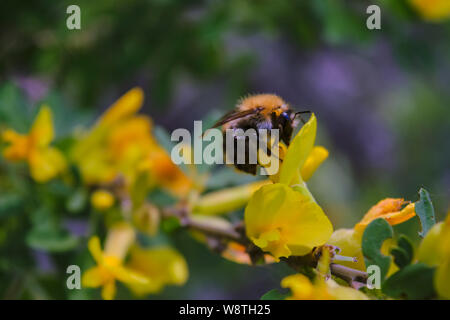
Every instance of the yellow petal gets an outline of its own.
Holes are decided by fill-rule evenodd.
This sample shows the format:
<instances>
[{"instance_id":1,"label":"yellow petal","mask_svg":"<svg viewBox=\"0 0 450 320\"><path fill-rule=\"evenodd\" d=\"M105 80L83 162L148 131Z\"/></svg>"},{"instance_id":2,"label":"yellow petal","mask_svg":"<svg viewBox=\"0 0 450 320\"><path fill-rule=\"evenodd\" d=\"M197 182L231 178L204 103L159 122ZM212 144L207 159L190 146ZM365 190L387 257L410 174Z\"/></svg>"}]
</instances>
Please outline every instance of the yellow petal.
<instances>
[{"instance_id":1,"label":"yellow petal","mask_svg":"<svg viewBox=\"0 0 450 320\"><path fill-rule=\"evenodd\" d=\"M357 263L353 262L339 261L339 264L349 267L364 271L366 270L364 260L362 253L361 242L361 235L352 229L339 229L334 231L330 238L327 242L327 244L334 245L341 249L340 255L357 258Z\"/></svg>"},{"instance_id":2,"label":"yellow petal","mask_svg":"<svg viewBox=\"0 0 450 320\"><path fill-rule=\"evenodd\" d=\"M440 264L443 258L444 254L441 244L441 235L444 225L443 221L439 223L434 225L428 232L425 237L422 241L418 249L417 256L417 260L430 266L436 266Z\"/></svg>"},{"instance_id":3,"label":"yellow petal","mask_svg":"<svg viewBox=\"0 0 450 320\"><path fill-rule=\"evenodd\" d=\"M447 256L444 260L442 264L438 267L434 278L434 285L439 295L440 296L446 299L450 299L450 256Z\"/></svg>"},{"instance_id":4,"label":"yellow petal","mask_svg":"<svg viewBox=\"0 0 450 320\"><path fill-rule=\"evenodd\" d=\"M84 287L91 287L95 288L100 286L104 284L105 282L106 276L105 278L103 271L102 273L102 268L98 267L93 267L84 272L81 280L83 288Z\"/></svg>"},{"instance_id":5,"label":"yellow petal","mask_svg":"<svg viewBox=\"0 0 450 320\"><path fill-rule=\"evenodd\" d=\"M265 251L269 251L276 259L282 256L295 255L304 255L309 253L313 247L323 245L328 240L332 233L332 225L320 207L316 204L312 198L295 191L283 184L278 183L261 187L251 198L245 210L245 223L247 236Z\"/></svg>"},{"instance_id":6,"label":"yellow petal","mask_svg":"<svg viewBox=\"0 0 450 320\"><path fill-rule=\"evenodd\" d=\"M314 173L321 164L325 161L329 154L328 150L321 146L315 146L310 153L301 169L301 175L303 180L305 181L309 180Z\"/></svg>"},{"instance_id":7,"label":"yellow petal","mask_svg":"<svg viewBox=\"0 0 450 320\"><path fill-rule=\"evenodd\" d=\"M29 159L29 163L31 175L34 180L38 182L45 182L50 180L55 177L66 169L67 165L66 160L61 152L55 148L49 147L43 147L30 153Z\"/></svg>"},{"instance_id":8,"label":"yellow petal","mask_svg":"<svg viewBox=\"0 0 450 320\"><path fill-rule=\"evenodd\" d=\"M437 269L434 279L434 284L439 296L450 300L450 214L448 214L446 219L442 225L440 235L438 241L434 245L439 247L441 256L440 257L441 262ZM432 231L430 229L429 233Z\"/></svg>"},{"instance_id":9,"label":"yellow petal","mask_svg":"<svg viewBox=\"0 0 450 320\"><path fill-rule=\"evenodd\" d=\"M104 255L110 257L116 257L119 261L123 261L130 247L134 242L136 237L136 233L133 227L129 223L125 222L118 222L113 225L109 228L107 236L105 242L104 251Z\"/></svg>"},{"instance_id":10,"label":"yellow petal","mask_svg":"<svg viewBox=\"0 0 450 320\"><path fill-rule=\"evenodd\" d=\"M99 122L99 125L109 125L114 123L119 120L127 117L136 113L141 107L143 102L144 96L143 89L136 87L127 92L121 97L104 113Z\"/></svg>"},{"instance_id":11,"label":"yellow petal","mask_svg":"<svg viewBox=\"0 0 450 320\"><path fill-rule=\"evenodd\" d=\"M446 0L409 0L410 2L421 15L424 19L432 21L443 21L450 18L450 1Z\"/></svg>"},{"instance_id":12,"label":"yellow petal","mask_svg":"<svg viewBox=\"0 0 450 320\"><path fill-rule=\"evenodd\" d=\"M7 160L14 161L22 160L26 159L30 149L30 145L28 136L20 134L11 129L6 129L2 134L2 140L10 144L3 150L3 155Z\"/></svg>"},{"instance_id":13,"label":"yellow petal","mask_svg":"<svg viewBox=\"0 0 450 320\"><path fill-rule=\"evenodd\" d=\"M150 280L144 275L140 273L136 272L131 269L118 265L119 266L114 266L109 268L109 269L114 276L114 278L124 283L125 284L131 284L144 285L148 284Z\"/></svg>"},{"instance_id":14,"label":"yellow petal","mask_svg":"<svg viewBox=\"0 0 450 320\"><path fill-rule=\"evenodd\" d=\"M100 240L97 236L92 236L94 237L91 237L88 243L88 248L95 261L99 264L102 262L102 257L103 255L101 247Z\"/></svg>"},{"instance_id":15,"label":"yellow petal","mask_svg":"<svg viewBox=\"0 0 450 320\"><path fill-rule=\"evenodd\" d=\"M114 197L109 191L105 190L96 190L91 196L91 203L94 208L100 211L104 211L108 209L113 205L115 200Z\"/></svg>"},{"instance_id":16,"label":"yellow petal","mask_svg":"<svg viewBox=\"0 0 450 320\"><path fill-rule=\"evenodd\" d=\"M139 147L143 153L155 143L155 142L151 134L152 124L150 117L140 115L136 115L128 119L121 121L119 125L114 126L111 130L107 139L108 148L110 151L113 158L121 159L127 157L127 153L134 147Z\"/></svg>"},{"instance_id":17,"label":"yellow petal","mask_svg":"<svg viewBox=\"0 0 450 320\"><path fill-rule=\"evenodd\" d=\"M35 145L40 147L49 145L49 144L53 139L54 133L52 119L52 114L51 109L45 105L41 107L41 108L34 122L30 131L30 137Z\"/></svg>"},{"instance_id":18,"label":"yellow petal","mask_svg":"<svg viewBox=\"0 0 450 320\"><path fill-rule=\"evenodd\" d=\"M287 299L292 300L368 300L367 296L358 290L348 287L341 286L331 279L324 281L317 281L313 284L307 277L301 274L296 274L284 278L281 283L281 287L290 288L292 295Z\"/></svg>"},{"instance_id":19,"label":"yellow petal","mask_svg":"<svg viewBox=\"0 0 450 320\"><path fill-rule=\"evenodd\" d=\"M350 287L347 287L337 284L337 282L332 279L330 279L326 281L327 289L328 293L335 299L340 300L369 300L369 298L362 292L357 290Z\"/></svg>"},{"instance_id":20,"label":"yellow petal","mask_svg":"<svg viewBox=\"0 0 450 320\"><path fill-rule=\"evenodd\" d=\"M382 200L370 209L359 223L355 225L355 230L361 233L369 223L378 218L383 218L392 225L400 224L410 219L415 216L414 203L411 203L402 209L401 209L407 202L400 198L396 199L392 198L389 198Z\"/></svg>"},{"instance_id":21,"label":"yellow petal","mask_svg":"<svg viewBox=\"0 0 450 320\"><path fill-rule=\"evenodd\" d=\"M315 298L314 295L315 292L314 287L309 279L305 276L301 274L296 274L294 275L288 276L282 279L281 283L281 287L285 288L289 288L293 294L287 299L292 300L310 300Z\"/></svg>"},{"instance_id":22,"label":"yellow petal","mask_svg":"<svg viewBox=\"0 0 450 320\"><path fill-rule=\"evenodd\" d=\"M151 173L154 177L156 182L175 196L180 197L186 197L193 188L194 183L178 166L174 164L167 152L161 146L154 146L149 155L148 163Z\"/></svg>"},{"instance_id":23,"label":"yellow petal","mask_svg":"<svg viewBox=\"0 0 450 320\"><path fill-rule=\"evenodd\" d=\"M130 260L126 267L129 269L144 275L150 281L145 284L127 284L131 290L140 295L145 294L158 292L160 290L166 285L182 285L187 281L188 275L188 270L186 262L182 255L175 250L169 247L160 247L149 249L144 249L137 247L133 247L130 254Z\"/></svg>"},{"instance_id":24,"label":"yellow petal","mask_svg":"<svg viewBox=\"0 0 450 320\"><path fill-rule=\"evenodd\" d=\"M102 290L102 298L105 300L113 300L116 294L116 285L114 280L111 280L104 284Z\"/></svg>"},{"instance_id":25,"label":"yellow petal","mask_svg":"<svg viewBox=\"0 0 450 320\"><path fill-rule=\"evenodd\" d=\"M84 181L88 184L107 184L114 180L118 173L116 168L108 155L107 150L99 146L95 150L91 150L87 155L76 160L82 174Z\"/></svg>"},{"instance_id":26,"label":"yellow petal","mask_svg":"<svg viewBox=\"0 0 450 320\"><path fill-rule=\"evenodd\" d=\"M316 135L317 126L317 122L316 118L313 113L310 119L301 129L294 138L291 143L288 149L280 170L280 178L279 182L285 184L289 185L297 174L298 174L299 170L304 164L308 156L313 148Z\"/></svg>"}]
</instances>

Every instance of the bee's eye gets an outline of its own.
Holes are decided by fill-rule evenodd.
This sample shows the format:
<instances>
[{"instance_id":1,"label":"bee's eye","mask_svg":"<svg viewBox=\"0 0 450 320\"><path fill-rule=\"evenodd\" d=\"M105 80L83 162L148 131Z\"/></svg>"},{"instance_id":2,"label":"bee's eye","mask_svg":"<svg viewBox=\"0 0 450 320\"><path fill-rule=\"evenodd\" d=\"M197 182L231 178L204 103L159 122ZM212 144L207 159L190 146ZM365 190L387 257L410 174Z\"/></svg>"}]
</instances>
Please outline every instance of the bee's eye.
<instances>
[{"instance_id":1,"label":"bee's eye","mask_svg":"<svg viewBox=\"0 0 450 320\"><path fill-rule=\"evenodd\" d=\"M284 119L289 120L290 120L290 116L285 112L282 112L281 115Z\"/></svg>"}]
</instances>

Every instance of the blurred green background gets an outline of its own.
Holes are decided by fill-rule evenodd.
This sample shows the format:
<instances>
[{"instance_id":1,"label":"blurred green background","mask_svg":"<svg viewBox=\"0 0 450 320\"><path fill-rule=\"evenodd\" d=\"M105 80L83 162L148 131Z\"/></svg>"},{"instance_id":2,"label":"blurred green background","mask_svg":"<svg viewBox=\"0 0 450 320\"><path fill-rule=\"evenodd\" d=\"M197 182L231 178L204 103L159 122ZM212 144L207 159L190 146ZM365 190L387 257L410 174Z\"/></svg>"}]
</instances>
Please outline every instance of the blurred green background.
<instances>
[{"instance_id":1,"label":"blurred green background","mask_svg":"<svg viewBox=\"0 0 450 320\"><path fill-rule=\"evenodd\" d=\"M423 12L407 0L341 1L330 0L312 1L237 1L131 0L133 1L29 1L2 1L0 5L0 127L11 126L18 130L26 130L41 103L47 101L54 109L58 144L63 145L65 135L77 126L87 125L119 96L133 86L141 86L146 94L144 111L154 119L161 142L169 148L167 135L175 128L193 128L193 120L214 119L234 107L238 98L248 93L277 93L299 110L308 109L316 113L319 124L318 143L330 150L330 156L308 185L336 228L353 226L372 205L385 197L402 197L415 202L418 189L423 186L430 192L439 221L445 216L450 204L450 18L426 19ZM19 216L33 210L33 204L15 201L15 190L53 196L72 193L55 183L45 187L23 186L1 158L0 163L0 255L0 297L47 298L59 299L91 297L80 291L65 290L65 266L83 260L89 255L82 245L75 249L77 261L71 261L75 252L51 253L26 247ZM281 265L254 268L235 264L209 252L207 248L193 240L184 232L175 232L170 241L186 256L191 277L183 288L172 287L151 298L211 299L222 298L258 298L265 292L279 285L280 278L290 271ZM234 173L230 168L206 168L214 172L208 184L211 190L250 181L251 177ZM81 7L81 30L68 30L66 26L66 7L75 3ZM381 30L368 30L366 9L372 3L381 7ZM82 235L86 216L69 216L64 222L72 233ZM402 230L416 237L418 222L414 220L401 226ZM123 290L118 297L129 298L127 291Z\"/></svg>"}]
</instances>

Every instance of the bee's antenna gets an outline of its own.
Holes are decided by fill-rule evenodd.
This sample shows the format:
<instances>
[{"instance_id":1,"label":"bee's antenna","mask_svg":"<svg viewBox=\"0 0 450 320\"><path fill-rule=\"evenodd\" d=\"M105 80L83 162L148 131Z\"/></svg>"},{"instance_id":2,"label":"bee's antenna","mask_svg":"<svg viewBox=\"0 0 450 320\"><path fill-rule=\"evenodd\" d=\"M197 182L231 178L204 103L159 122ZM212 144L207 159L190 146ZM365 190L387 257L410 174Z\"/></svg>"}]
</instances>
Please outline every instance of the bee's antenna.
<instances>
[{"instance_id":1,"label":"bee's antenna","mask_svg":"<svg viewBox=\"0 0 450 320\"><path fill-rule=\"evenodd\" d=\"M305 123L306 125L306 121L301 117L301 114L312 113L311 111L307 110L308 111L303 111L295 112L294 115L293 120L298 116L304 125Z\"/></svg>"}]
</instances>

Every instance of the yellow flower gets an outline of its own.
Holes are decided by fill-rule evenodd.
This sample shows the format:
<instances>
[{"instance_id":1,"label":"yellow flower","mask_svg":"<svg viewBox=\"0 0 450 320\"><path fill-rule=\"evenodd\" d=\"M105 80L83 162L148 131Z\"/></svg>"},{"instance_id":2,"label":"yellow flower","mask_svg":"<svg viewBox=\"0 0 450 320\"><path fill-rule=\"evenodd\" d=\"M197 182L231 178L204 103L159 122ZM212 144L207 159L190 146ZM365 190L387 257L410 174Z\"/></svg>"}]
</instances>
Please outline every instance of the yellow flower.
<instances>
[{"instance_id":1,"label":"yellow flower","mask_svg":"<svg viewBox=\"0 0 450 320\"><path fill-rule=\"evenodd\" d=\"M134 178L135 169L140 161L144 158L146 152L153 142L153 139L150 134L151 126L151 121L148 117L142 116L137 116L135 113L141 108L143 100L143 91L139 88L133 88L125 94L104 113L96 124L87 135L83 137L74 147L71 153L72 158L79 166L84 179L89 184L100 184L109 183L121 174L130 179Z\"/></svg>"},{"instance_id":2,"label":"yellow flower","mask_svg":"<svg viewBox=\"0 0 450 320\"><path fill-rule=\"evenodd\" d=\"M357 262L351 262L339 261L339 264L341 264L361 270L365 270L364 257L363 259L361 244L364 231L369 223L378 218L383 218L392 225L396 225L404 222L415 216L414 203L410 203L400 198L388 198L378 202L377 204L373 206L355 226L353 229L339 229L334 232L328 242L328 244L337 246L342 250L341 254L345 256L357 257ZM383 244L381 250L383 254L388 255L392 246L395 244L393 239L388 239ZM392 274L398 268L392 263L388 274Z\"/></svg>"},{"instance_id":3,"label":"yellow flower","mask_svg":"<svg viewBox=\"0 0 450 320\"><path fill-rule=\"evenodd\" d=\"M100 211L104 211L108 209L113 205L115 200L113 195L108 191L104 190L98 190L92 193L91 200L92 206L96 209Z\"/></svg>"},{"instance_id":4,"label":"yellow flower","mask_svg":"<svg viewBox=\"0 0 450 320\"><path fill-rule=\"evenodd\" d=\"M245 223L247 236L259 247L263 250L270 252L277 260L281 257L287 257L291 255L307 255L313 248L324 244L332 234L332 225L322 210L312 198L294 190L286 185L279 183L264 186L254 193L245 210Z\"/></svg>"},{"instance_id":5,"label":"yellow flower","mask_svg":"<svg viewBox=\"0 0 450 320\"><path fill-rule=\"evenodd\" d=\"M409 0L410 2L421 15L424 19L432 21L444 21L450 17L450 1L446 0Z\"/></svg>"},{"instance_id":6,"label":"yellow flower","mask_svg":"<svg viewBox=\"0 0 450 320\"><path fill-rule=\"evenodd\" d=\"M3 152L4 157L11 161L27 161L29 166L30 172L33 179L38 182L45 182L53 178L65 170L67 165L63 154L55 148L50 146L50 142L53 140L54 134L52 120L52 114L50 108L44 105L41 108L27 136L18 133L11 129L4 131L2 135L3 140L9 143Z\"/></svg>"},{"instance_id":7,"label":"yellow flower","mask_svg":"<svg viewBox=\"0 0 450 320\"><path fill-rule=\"evenodd\" d=\"M286 151L279 174L270 178L277 183L263 186L253 194L245 210L245 223L247 236L259 247L264 251L269 252L277 259L294 255L307 255L314 247L324 245L333 232L332 225L307 188L302 178L301 169L309 161L303 173L308 179L322 161L326 158L327 154L322 148L312 152L316 135L317 121L313 114L310 119L297 134Z\"/></svg>"},{"instance_id":8,"label":"yellow flower","mask_svg":"<svg viewBox=\"0 0 450 320\"><path fill-rule=\"evenodd\" d=\"M419 262L422 262L430 266L437 266L437 270L434 276L434 285L439 295L446 299L450 299L450 211L445 221L437 224L432 227L422 241L418 249L417 258Z\"/></svg>"},{"instance_id":9,"label":"yellow flower","mask_svg":"<svg viewBox=\"0 0 450 320\"><path fill-rule=\"evenodd\" d=\"M118 280L126 284L147 285L150 280L142 274L133 270L123 266L123 261L130 245L134 242L135 235L133 230L128 224L119 224L110 229L108 234L104 251L102 252L99 238L95 236L89 240L88 247L97 265L84 273L82 277L82 283L83 287L92 287L94 288L102 286L102 297L106 300L110 300L114 298L116 291L116 285L115 281Z\"/></svg>"},{"instance_id":10,"label":"yellow flower","mask_svg":"<svg viewBox=\"0 0 450 320\"><path fill-rule=\"evenodd\" d=\"M150 152L149 152L147 160L141 164L144 165L148 168L150 173L153 177L157 185L159 185L177 197L186 197L195 186L194 181L189 177L175 164L173 162L168 153L160 146L154 146Z\"/></svg>"},{"instance_id":11,"label":"yellow flower","mask_svg":"<svg viewBox=\"0 0 450 320\"><path fill-rule=\"evenodd\" d=\"M187 264L182 255L172 248L163 246L149 249L143 249L134 245L130 252L130 260L126 265L129 269L144 275L144 276L150 280L146 283L128 283L127 285L135 294L140 296L152 293L157 293L162 290L165 285L176 285L181 286L188 280L188 269Z\"/></svg>"},{"instance_id":12,"label":"yellow flower","mask_svg":"<svg viewBox=\"0 0 450 320\"><path fill-rule=\"evenodd\" d=\"M133 88L125 94L104 113L96 124L86 136L82 138L72 150L71 155L80 168L84 180L89 184L107 184L119 177L123 177L127 188L130 189L140 176L149 173L150 179L148 186L153 184L160 185L176 196L186 196L193 186L193 181L171 161L170 157L167 153L157 142L152 135L152 122L149 117L135 114L141 109L143 101L143 91L139 88Z\"/></svg>"},{"instance_id":13,"label":"yellow flower","mask_svg":"<svg viewBox=\"0 0 450 320\"><path fill-rule=\"evenodd\" d=\"M325 281L322 279L313 283L305 276L301 274L296 274L285 277L281 282L281 286L285 288L290 288L292 295L286 299L291 300L368 300L367 296L361 292L355 289L349 287L345 287L338 284L332 279L329 279Z\"/></svg>"}]
</instances>

